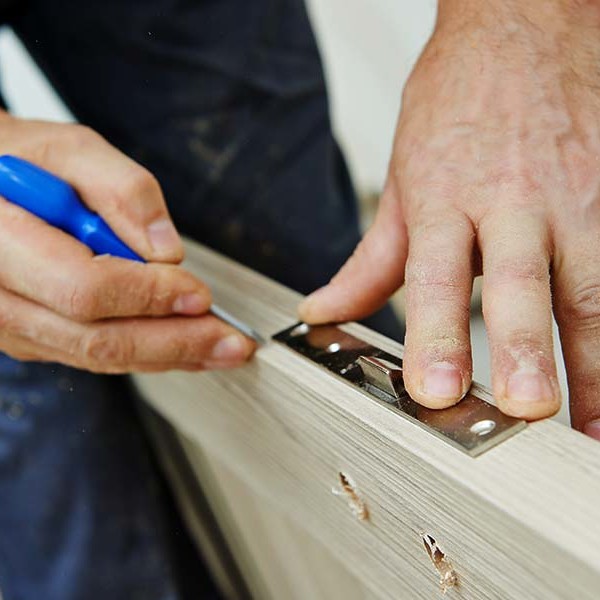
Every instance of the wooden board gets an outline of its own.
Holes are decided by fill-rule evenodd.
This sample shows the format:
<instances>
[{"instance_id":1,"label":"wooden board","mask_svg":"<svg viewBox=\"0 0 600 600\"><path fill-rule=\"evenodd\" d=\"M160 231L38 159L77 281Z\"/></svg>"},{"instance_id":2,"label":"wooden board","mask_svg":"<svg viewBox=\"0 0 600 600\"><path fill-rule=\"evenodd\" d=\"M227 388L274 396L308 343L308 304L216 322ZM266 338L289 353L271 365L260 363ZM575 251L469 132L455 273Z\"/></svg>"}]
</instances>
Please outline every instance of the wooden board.
<instances>
[{"instance_id":1,"label":"wooden board","mask_svg":"<svg viewBox=\"0 0 600 600\"><path fill-rule=\"evenodd\" d=\"M434 538L456 573L457 584L447 591L448 598L489 599L591 599L600 596L600 553L597 546L600 529L600 444L553 421L537 422L476 459L467 456L278 344L267 343L248 366L231 372L194 374L177 372L136 377L145 398L186 438L186 453L207 456L221 504L226 504L229 515L220 517L223 530L233 530L248 559L245 576L266 582L255 597L285 599L278 590L311 590L308 598L348 598L343 581L347 575L359 597L390 599L434 598L440 594L439 576L425 548L422 536ZM294 323L298 295L197 245L188 247L188 267L212 285L216 301L268 337ZM340 486L340 473L353 482L369 513L367 521L358 519L347 495L331 493ZM360 326L348 325L344 329L400 356L401 346ZM269 561L253 555L266 545L272 548ZM339 593L326 582L329 573L340 582ZM312 570L316 589L304 580Z\"/></svg>"}]
</instances>

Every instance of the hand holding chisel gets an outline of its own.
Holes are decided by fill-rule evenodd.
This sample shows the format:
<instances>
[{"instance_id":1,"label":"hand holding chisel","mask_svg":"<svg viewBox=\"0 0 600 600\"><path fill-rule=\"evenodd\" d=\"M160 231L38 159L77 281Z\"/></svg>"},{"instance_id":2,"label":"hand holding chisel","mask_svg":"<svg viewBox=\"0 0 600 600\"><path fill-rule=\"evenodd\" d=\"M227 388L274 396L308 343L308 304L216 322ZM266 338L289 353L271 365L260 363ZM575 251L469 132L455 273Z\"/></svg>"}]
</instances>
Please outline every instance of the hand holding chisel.
<instances>
[{"instance_id":1,"label":"hand holding chisel","mask_svg":"<svg viewBox=\"0 0 600 600\"><path fill-rule=\"evenodd\" d=\"M0 160L0 195L11 202L0 205L0 233L4 231L0 285L0 314L10 312L12 321L3 331L4 337L0 349L18 358L55 361L96 371L121 372L144 370L220 368L240 364L253 350L252 342L233 332L208 312L225 320L246 335L254 335L253 331L223 311L211 305L209 291L201 282L178 266L158 263L142 264L145 260L121 240L101 217L88 209L80 200L74 189L63 180L28 162L11 156L2 156ZM28 268L17 270L11 256L12 251L28 254ZM87 249L73 240L72 235L95 253L108 256L94 258ZM18 331L11 331L11 323L18 324ZM13 204L25 209L30 215L18 209Z\"/></svg>"}]
</instances>

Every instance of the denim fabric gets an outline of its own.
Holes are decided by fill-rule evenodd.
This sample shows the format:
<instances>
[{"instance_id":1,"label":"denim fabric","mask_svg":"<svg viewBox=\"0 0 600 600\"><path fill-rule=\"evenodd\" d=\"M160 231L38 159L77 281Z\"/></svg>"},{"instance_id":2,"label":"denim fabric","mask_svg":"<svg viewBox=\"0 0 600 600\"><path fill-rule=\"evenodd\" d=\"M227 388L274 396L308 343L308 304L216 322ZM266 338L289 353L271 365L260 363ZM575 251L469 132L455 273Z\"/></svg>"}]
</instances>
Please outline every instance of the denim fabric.
<instances>
[{"instance_id":1,"label":"denim fabric","mask_svg":"<svg viewBox=\"0 0 600 600\"><path fill-rule=\"evenodd\" d=\"M5 600L57 600L109 598L129 600L196 598L213 598L210 579L202 576L203 566L197 562L194 583L181 578L182 549L190 549L186 533L170 503L134 409L133 393L125 377L100 377L58 365L23 364L3 357L0 361L0 584ZM194 592L184 596L185 585L196 585Z\"/></svg>"},{"instance_id":2,"label":"denim fabric","mask_svg":"<svg viewBox=\"0 0 600 600\"><path fill-rule=\"evenodd\" d=\"M344 161L332 136L321 62L302 0L30 0L15 4L9 21L74 114L155 173L163 187L173 217L180 231L304 293L325 284L351 253L359 238L356 202ZM118 599L171 600L214 597L200 561L189 583L181 574L181 562L195 560L150 454L142 427L135 414L128 378L98 376L55 365L23 364L2 356L0 366L0 583L6 600L71 600ZM402 330L388 307L366 322L393 337L401 338Z\"/></svg>"}]
</instances>

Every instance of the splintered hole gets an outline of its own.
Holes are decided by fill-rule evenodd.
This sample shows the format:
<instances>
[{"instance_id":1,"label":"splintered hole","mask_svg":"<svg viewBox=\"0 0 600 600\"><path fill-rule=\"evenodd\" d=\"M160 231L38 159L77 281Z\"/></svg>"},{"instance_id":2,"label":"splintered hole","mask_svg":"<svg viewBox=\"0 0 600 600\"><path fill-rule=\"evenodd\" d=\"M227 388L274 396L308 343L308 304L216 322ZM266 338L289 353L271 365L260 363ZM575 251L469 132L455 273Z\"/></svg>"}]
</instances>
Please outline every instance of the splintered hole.
<instances>
[{"instance_id":1,"label":"splintered hole","mask_svg":"<svg viewBox=\"0 0 600 600\"><path fill-rule=\"evenodd\" d=\"M452 587L456 586L458 581L456 573L450 562L443 551L439 547L435 539L428 534L422 534L422 538L425 549L440 577L440 587L443 595Z\"/></svg>"},{"instance_id":2,"label":"splintered hole","mask_svg":"<svg viewBox=\"0 0 600 600\"><path fill-rule=\"evenodd\" d=\"M345 496L348 502L348 505L354 515L360 520L368 520L369 516L369 512L365 502L360 496L355 484L350 477L341 472L338 473L339 483L340 488L332 488L332 494L339 496Z\"/></svg>"}]
</instances>

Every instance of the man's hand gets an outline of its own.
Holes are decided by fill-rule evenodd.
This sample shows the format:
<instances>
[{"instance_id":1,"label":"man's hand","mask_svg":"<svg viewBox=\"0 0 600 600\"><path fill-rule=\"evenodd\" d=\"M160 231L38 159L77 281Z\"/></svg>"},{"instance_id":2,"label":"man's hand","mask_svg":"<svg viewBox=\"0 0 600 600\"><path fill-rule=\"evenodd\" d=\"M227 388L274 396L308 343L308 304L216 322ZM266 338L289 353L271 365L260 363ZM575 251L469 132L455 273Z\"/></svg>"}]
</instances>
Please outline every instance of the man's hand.
<instances>
[{"instance_id":1,"label":"man's hand","mask_svg":"<svg viewBox=\"0 0 600 600\"><path fill-rule=\"evenodd\" d=\"M559 408L560 398L552 347L552 308L558 323L567 367L573 425L600 440L600 70L600 11L596 3L559 0L508 1L442 0L435 32L406 86L387 182L375 222L352 257L329 285L308 298L299 310L303 319L311 323L361 318L379 307L406 280L406 328L405 383L412 397L428 407L440 408L455 404L469 388L472 369L469 335L469 304L473 276L483 272L483 309L491 346L493 392L502 411L530 420L550 416Z\"/></svg>"},{"instance_id":2,"label":"man's hand","mask_svg":"<svg viewBox=\"0 0 600 600\"><path fill-rule=\"evenodd\" d=\"M203 283L177 265L184 256L181 241L169 217L159 185L150 173L106 142L102 137L85 127L19 120L2 113L0 117L0 154L10 153L29 160L72 184L89 207L100 214L123 240L151 263L145 264L107 256L95 257L87 247L13 204L0 198L0 350L18 359L53 361L98 372L114 373L171 369L225 368L238 365L252 354L254 344L229 326L207 313L211 304L211 293Z\"/></svg>"}]
</instances>

